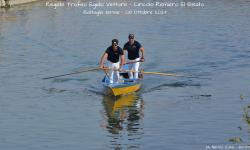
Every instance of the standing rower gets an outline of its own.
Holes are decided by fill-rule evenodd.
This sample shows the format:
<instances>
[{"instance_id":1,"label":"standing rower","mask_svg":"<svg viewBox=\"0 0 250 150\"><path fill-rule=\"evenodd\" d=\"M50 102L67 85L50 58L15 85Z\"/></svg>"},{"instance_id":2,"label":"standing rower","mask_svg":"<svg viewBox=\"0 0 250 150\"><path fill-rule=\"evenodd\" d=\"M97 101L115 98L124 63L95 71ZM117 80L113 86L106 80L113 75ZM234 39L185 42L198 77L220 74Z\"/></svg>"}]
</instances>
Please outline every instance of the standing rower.
<instances>
[{"instance_id":1,"label":"standing rower","mask_svg":"<svg viewBox=\"0 0 250 150\"><path fill-rule=\"evenodd\" d=\"M118 41L117 39L113 39L112 41L112 45L108 47L102 56L100 62L100 68L103 69L104 67L104 61L107 60L108 60L108 64L110 71L109 70L109 75L110 83L116 82L116 84L119 80L119 71L117 71L121 68L125 61L125 59L123 51L118 45ZM115 72L115 77L114 75ZM120 60L121 58L121 62Z\"/></svg>"},{"instance_id":2,"label":"standing rower","mask_svg":"<svg viewBox=\"0 0 250 150\"><path fill-rule=\"evenodd\" d=\"M134 34L129 34L128 38L129 40L124 46L123 51L124 55L126 50L128 52L128 56L129 62L132 62L129 65L129 70L135 71L134 72L129 72L129 78L132 79L138 79L138 74L139 66L140 62L141 62L145 61L144 56L144 49L141 44L137 41L136 42L135 38ZM141 53L141 58L140 55L140 51Z\"/></svg>"}]
</instances>

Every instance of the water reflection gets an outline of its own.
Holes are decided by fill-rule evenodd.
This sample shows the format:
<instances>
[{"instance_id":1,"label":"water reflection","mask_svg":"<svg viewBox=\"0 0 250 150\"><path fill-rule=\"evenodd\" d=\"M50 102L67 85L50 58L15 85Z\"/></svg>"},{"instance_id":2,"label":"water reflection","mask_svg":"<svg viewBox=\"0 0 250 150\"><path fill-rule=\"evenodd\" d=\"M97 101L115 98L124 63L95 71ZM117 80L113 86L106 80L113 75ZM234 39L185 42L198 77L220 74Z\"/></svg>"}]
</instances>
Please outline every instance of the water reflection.
<instances>
[{"instance_id":1,"label":"water reflection","mask_svg":"<svg viewBox=\"0 0 250 150\"><path fill-rule=\"evenodd\" d=\"M0 9L0 22L2 22L7 21L5 22L11 21L9 22L13 21L17 21L15 20L17 19L15 13L14 15L12 14L7 14L9 8L4 8L6 9Z\"/></svg>"},{"instance_id":2,"label":"water reflection","mask_svg":"<svg viewBox=\"0 0 250 150\"><path fill-rule=\"evenodd\" d=\"M111 137L111 147L116 149L125 148L137 148L140 146L138 141L140 140L143 134L143 113L144 105L143 101L140 96L139 96L135 94L130 94L128 95L122 96L118 98L116 98L108 96L104 96L103 100L103 104L105 112L105 120L103 124L101 125L109 132L108 136Z\"/></svg>"}]
</instances>

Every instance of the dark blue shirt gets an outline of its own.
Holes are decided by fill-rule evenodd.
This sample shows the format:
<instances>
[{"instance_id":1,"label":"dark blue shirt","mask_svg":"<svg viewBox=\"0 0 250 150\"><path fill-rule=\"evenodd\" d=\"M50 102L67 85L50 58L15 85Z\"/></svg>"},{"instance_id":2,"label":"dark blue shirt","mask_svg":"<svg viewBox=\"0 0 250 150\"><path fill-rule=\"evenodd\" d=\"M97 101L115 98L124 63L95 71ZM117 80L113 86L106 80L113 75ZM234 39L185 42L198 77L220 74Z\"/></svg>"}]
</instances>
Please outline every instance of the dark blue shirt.
<instances>
[{"instance_id":1,"label":"dark blue shirt","mask_svg":"<svg viewBox=\"0 0 250 150\"><path fill-rule=\"evenodd\" d=\"M142 47L140 43L136 41L134 41L134 42L131 46L129 42L127 42L124 46L123 50L127 50L128 54L128 58L129 60L133 60L140 57L139 54L139 49Z\"/></svg>"},{"instance_id":2,"label":"dark blue shirt","mask_svg":"<svg viewBox=\"0 0 250 150\"><path fill-rule=\"evenodd\" d=\"M122 50L121 47L119 47L118 45L117 50L113 50L113 47L111 46L109 47L108 47L106 51L104 52L108 54L108 58L107 59L112 62L115 63L117 63L119 61L119 57L120 55L124 55Z\"/></svg>"}]
</instances>

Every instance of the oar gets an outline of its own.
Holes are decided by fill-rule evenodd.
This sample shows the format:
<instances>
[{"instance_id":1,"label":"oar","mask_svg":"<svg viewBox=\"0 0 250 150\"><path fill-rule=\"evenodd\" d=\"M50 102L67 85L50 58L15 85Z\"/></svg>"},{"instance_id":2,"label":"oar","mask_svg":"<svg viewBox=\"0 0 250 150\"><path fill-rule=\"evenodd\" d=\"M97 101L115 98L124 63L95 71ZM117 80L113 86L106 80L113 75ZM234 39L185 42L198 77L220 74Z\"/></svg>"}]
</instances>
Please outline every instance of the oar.
<instances>
[{"instance_id":1,"label":"oar","mask_svg":"<svg viewBox=\"0 0 250 150\"><path fill-rule=\"evenodd\" d=\"M191 75L187 76L189 75L181 75L169 73L155 72L144 72L142 69L141 73L144 74L160 75L164 76L168 76L183 77L191 78L206 79L212 79L210 78L206 78L196 77Z\"/></svg>"},{"instance_id":2,"label":"oar","mask_svg":"<svg viewBox=\"0 0 250 150\"><path fill-rule=\"evenodd\" d=\"M190 76L186 75L181 75L168 73L156 72L147 72L141 71L142 74L148 74L157 75L168 76L183 77L191 78L206 79L212 79L210 78L204 78L192 76L188 75Z\"/></svg>"},{"instance_id":3,"label":"oar","mask_svg":"<svg viewBox=\"0 0 250 150\"><path fill-rule=\"evenodd\" d=\"M55 78L65 76L76 74L79 74L80 73L92 71L98 70L101 68L91 68L93 69L88 69L80 71L78 71L71 73L60 75L54 76L43 78L44 80L47 79Z\"/></svg>"},{"instance_id":4,"label":"oar","mask_svg":"<svg viewBox=\"0 0 250 150\"><path fill-rule=\"evenodd\" d=\"M155 72L150 72L146 71L146 72L142 70L140 71L126 70L123 71L127 72L131 72L136 73L134 72L139 72L143 74L149 74L156 75L169 76L183 77L187 77L183 75L172 74L174 73L169 73Z\"/></svg>"},{"instance_id":5,"label":"oar","mask_svg":"<svg viewBox=\"0 0 250 150\"><path fill-rule=\"evenodd\" d=\"M133 63L142 62L140 59L139 61L135 61L124 63L127 64L132 64Z\"/></svg>"},{"instance_id":6,"label":"oar","mask_svg":"<svg viewBox=\"0 0 250 150\"><path fill-rule=\"evenodd\" d=\"M164 76L168 76L183 77L191 78L206 79L212 79L210 78L204 78L192 76L185 75L181 75L170 73L155 72L150 72L146 71L146 72L142 70L141 71L127 70L122 70L120 71L127 72L131 72L136 73L136 72L144 74L159 75ZM105 70L110 70L119 71L116 69L111 69L105 68Z\"/></svg>"},{"instance_id":7,"label":"oar","mask_svg":"<svg viewBox=\"0 0 250 150\"><path fill-rule=\"evenodd\" d=\"M118 71L127 72L131 72L136 73L136 72L144 74L150 74L159 75L168 76L172 76L185 77L184 75L180 75L168 73L154 72L146 72L142 70L141 71L127 70L121 70L115 69L105 68L101 68L104 70L109 70Z\"/></svg>"},{"instance_id":8,"label":"oar","mask_svg":"<svg viewBox=\"0 0 250 150\"><path fill-rule=\"evenodd\" d=\"M173 76L182 77L186 77L184 75L180 75L169 73L153 72L149 72L141 71L142 74L149 74L156 75L169 76ZM132 70L132 72L133 72L133 71Z\"/></svg>"}]
</instances>

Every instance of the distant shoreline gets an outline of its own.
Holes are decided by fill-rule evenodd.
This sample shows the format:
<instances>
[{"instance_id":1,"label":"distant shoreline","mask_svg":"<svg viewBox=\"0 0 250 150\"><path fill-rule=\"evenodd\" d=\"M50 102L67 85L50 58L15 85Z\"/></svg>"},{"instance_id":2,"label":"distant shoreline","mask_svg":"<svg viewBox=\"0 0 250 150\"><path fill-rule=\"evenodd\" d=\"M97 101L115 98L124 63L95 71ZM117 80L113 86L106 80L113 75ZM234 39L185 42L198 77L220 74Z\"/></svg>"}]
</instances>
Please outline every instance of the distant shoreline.
<instances>
[{"instance_id":1,"label":"distant shoreline","mask_svg":"<svg viewBox=\"0 0 250 150\"><path fill-rule=\"evenodd\" d=\"M38 1L40 0L0 0L0 7L9 7L15 5L28 3Z\"/></svg>"}]
</instances>

